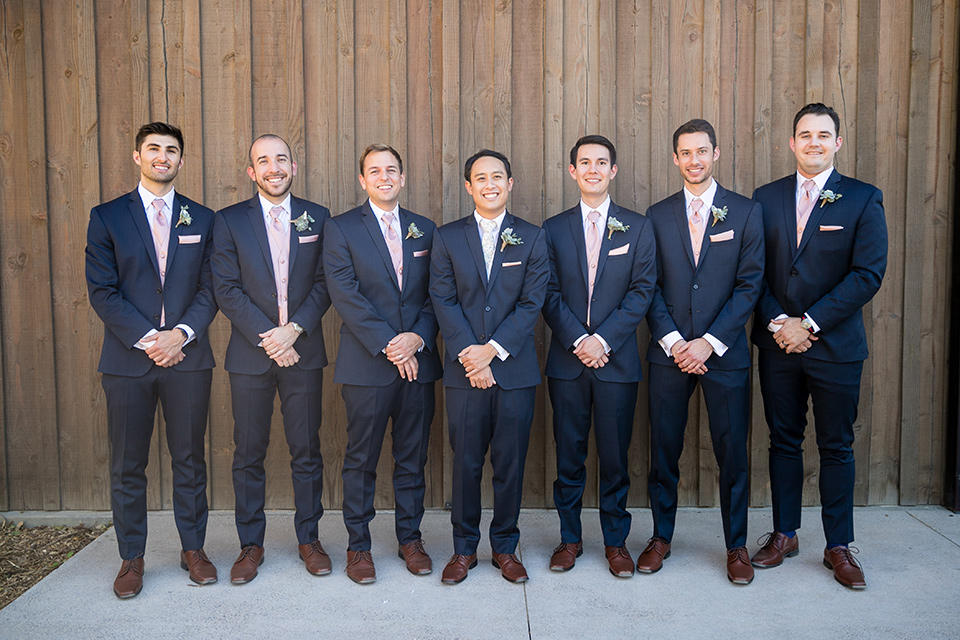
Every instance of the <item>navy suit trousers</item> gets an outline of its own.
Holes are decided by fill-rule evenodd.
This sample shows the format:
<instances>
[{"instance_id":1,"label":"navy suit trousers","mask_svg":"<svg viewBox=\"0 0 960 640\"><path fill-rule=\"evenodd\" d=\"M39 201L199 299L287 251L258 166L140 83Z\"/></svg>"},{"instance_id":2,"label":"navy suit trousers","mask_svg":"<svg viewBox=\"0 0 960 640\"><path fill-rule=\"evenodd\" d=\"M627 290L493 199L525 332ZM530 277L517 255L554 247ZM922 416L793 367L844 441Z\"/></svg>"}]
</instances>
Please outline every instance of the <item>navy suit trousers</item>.
<instances>
[{"instance_id":1,"label":"navy suit trousers","mask_svg":"<svg viewBox=\"0 0 960 640\"><path fill-rule=\"evenodd\" d=\"M863 361L839 363L814 359L801 354L787 354L781 351L760 348L758 363L765 413L771 439L769 457L774 525L775 531L790 532L800 528L802 491L804 480L802 448L807 420L808 399L812 398L816 437L820 461L819 483L824 533L828 544L846 545L854 540L853 521L853 499L855 479L855 467L853 450L854 434L853 426L857 415Z\"/></svg>"},{"instance_id":2,"label":"navy suit trousers","mask_svg":"<svg viewBox=\"0 0 960 640\"><path fill-rule=\"evenodd\" d=\"M108 428L111 445L111 501L120 554L124 561L144 555L147 530L146 471L158 400L161 404L165 421L167 445L171 456L174 515L183 550L201 549L204 544L208 512L206 492L205 439L212 374L212 370L184 371L153 366L144 376L132 377L103 374L102 381L107 403Z\"/></svg>"},{"instance_id":3,"label":"navy suit trousers","mask_svg":"<svg viewBox=\"0 0 960 640\"><path fill-rule=\"evenodd\" d=\"M580 376L572 380L547 378L554 415L553 423L556 446L558 476L553 485L553 497L560 518L561 542L574 543L582 541L581 509L586 477L585 462L592 416L599 461L600 522L605 546L623 546L630 530L631 516L626 507L630 483L628 464L628 452L633 429L633 422L639 383L608 382L597 379L594 368L584 368Z\"/></svg>"},{"instance_id":4,"label":"navy suit trousers","mask_svg":"<svg viewBox=\"0 0 960 640\"><path fill-rule=\"evenodd\" d=\"M395 501L395 525L398 542L402 545L421 538L420 525L424 511L425 480L424 469L427 457L430 430L435 408L435 383L407 382L398 376L391 384L382 387L343 385L341 392L346 407L348 439L342 472L343 486L343 515L349 538L348 549L352 551L371 550L369 523L375 516L374 499L376 488L376 473L388 421L392 419L392 449L394 461L393 481Z\"/></svg>"}]
</instances>

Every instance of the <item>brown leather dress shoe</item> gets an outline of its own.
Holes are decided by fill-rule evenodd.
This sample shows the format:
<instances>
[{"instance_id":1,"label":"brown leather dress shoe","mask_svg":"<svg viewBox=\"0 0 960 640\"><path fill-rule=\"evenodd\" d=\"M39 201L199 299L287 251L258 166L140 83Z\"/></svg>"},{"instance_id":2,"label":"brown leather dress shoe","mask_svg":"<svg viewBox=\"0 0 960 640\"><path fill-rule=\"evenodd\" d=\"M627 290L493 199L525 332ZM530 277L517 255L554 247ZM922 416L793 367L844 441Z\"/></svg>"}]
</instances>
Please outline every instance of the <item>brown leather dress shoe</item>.
<instances>
[{"instance_id":1,"label":"brown leather dress shoe","mask_svg":"<svg viewBox=\"0 0 960 640\"><path fill-rule=\"evenodd\" d=\"M515 583L522 583L528 581L528 576L523 565L514 553L506 554L492 553L492 564L501 570L502 577L508 581Z\"/></svg>"},{"instance_id":2,"label":"brown leather dress shoe","mask_svg":"<svg viewBox=\"0 0 960 640\"><path fill-rule=\"evenodd\" d=\"M637 559L637 571L644 573L654 573L662 569L663 561L670 556L670 543L664 539L659 537L653 537L648 542L647 546Z\"/></svg>"},{"instance_id":3,"label":"brown leather dress shoe","mask_svg":"<svg viewBox=\"0 0 960 640\"><path fill-rule=\"evenodd\" d=\"M746 585L751 583L754 578L754 570L750 563L749 555L745 546L727 550L727 556L726 567L728 580L733 583L739 585Z\"/></svg>"},{"instance_id":4,"label":"brown leather dress shoe","mask_svg":"<svg viewBox=\"0 0 960 640\"><path fill-rule=\"evenodd\" d=\"M568 571L574 567L576 559L582 555L582 541L575 543L561 543L554 551L550 561L549 568L553 571Z\"/></svg>"},{"instance_id":5,"label":"brown leather dress shoe","mask_svg":"<svg viewBox=\"0 0 960 640\"><path fill-rule=\"evenodd\" d=\"M191 581L199 585L206 585L216 583L218 579L216 568L206 555L203 549L181 551L181 568L188 571Z\"/></svg>"},{"instance_id":6,"label":"brown leather dress shoe","mask_svg":"<svg viewBox=\"0 0 960 640\"><path fill-rule=\"evenodd\" d=\"M760 538L763 542L758 541L761 545L761 549L756 553L751 561L752 565L758 568L769 568L780 566L786 557L795 557L798 553L799 542L797 533L791 538L780 532L773 531Z\"/></svg>"},{"instance_id":7,"label":"brown leather dress shoe","mask_svg":"<svg viewBox=\"0 0 960 640\"><path fill-rule=\"evenodd\" d=\"M605 546L605 553L611 574L617 577L624 578L629 578L633 576L634 572L634 564L633 560L625 546L615 547Z\"/></svg>"},{"instance_id":8,"label":"brown leather dress shoe","mask_svg":"<svg viewBox=\"0 0 960 640\"><path fill-rule=\"evenodd\" d=\"M329 574L332 570L332 565L329 557L318 540L314 540L313 542L298 546L299 557L304 561L307 570L311 575L320 576Z\"/></svg>"},{"instance_id":9,"label":"brown leather dress shoe","mask_svg":"<svg viewBox=\"0 0 960 640\"><path fill-rule=\"evenodd\" d=\"M835 579L844 586L855 590L865 589L866 585L862 567L853 554L857 551L848 547L835 547L831 549L825 549L823 562L826 567L833 570Z\"/></svg>"},{"instance_id":10,"label":"brown leather dress shoe","mask_svg":"<svg viewBox=\"0 0 960 640\"><path fill-rule=\"evenodd\" d=\"M409 572L415 575L427 575L432 573L432 561L428 554L425 552L423 542L420 538L409 543L400 546L398 550L398 556L403 559Z\"/></svg>"},{"instance_id":11,"label":"brown leather dress shoe","mask_svg":"<svg viewBox=\"0 0 960 640\"><path fill-rule=\"evenodd\" d=\"M120 570L115 580L113 587L115 595L121 599L131 598L139 594L142 589L142 579L144 568L144 561L142 557L139 557L128 560L124 560Z\"/></svg>"},{"instance_id":12,"label":"brown leather dress shoe","mask_svg":"<svg viewBox=\"0 0 960 640\"><path fill-rule=\"evenodd\" d=\"M352 551L348 550L346 572L348 577L357 584L369 584L376 581L376 573L370 550Z\"/></svg>"},{"instance_id":13,"label":"brown leather dress shoe","mask_svg":"<svg viewBox=\"0 0 960 640\"><path fill-rule=\"evenodd\" d=\"M263 564L264 558L264 552L263 548L255 545L249 545L242 548L239 556L231 568L231 583L236 585L248 583L258 576L258 567Z\"/></svg>"},{"instance_id":14,"label":"brown leather dress shoe","mask_svg":"<svg viewBox=\"0 0 960 640\"><path fill-rule=\"evenodd\" d=\"M442 583L447 584L458 584L464 580L468 574L468 570L476 567L478 563L476 553L467 555L454 554L442 572Z\"/></svg>"}]
</instances>

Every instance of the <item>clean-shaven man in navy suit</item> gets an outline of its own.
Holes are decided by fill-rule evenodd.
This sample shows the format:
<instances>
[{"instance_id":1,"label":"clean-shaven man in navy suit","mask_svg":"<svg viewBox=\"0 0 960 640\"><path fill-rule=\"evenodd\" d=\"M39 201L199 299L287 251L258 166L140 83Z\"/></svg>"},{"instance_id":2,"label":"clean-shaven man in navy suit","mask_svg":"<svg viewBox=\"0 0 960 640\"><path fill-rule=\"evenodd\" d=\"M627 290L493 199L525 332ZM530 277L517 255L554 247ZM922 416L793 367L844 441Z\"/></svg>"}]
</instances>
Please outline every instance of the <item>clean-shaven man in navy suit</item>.
<instances>
[{"instance_id":1,"label":"clean-shaven man in navy suit","mask_svg":"<svg viewBox=\"0 0 960 640\"><path fill-rule=\"evenodd\" d=\"M203 550L208 513L204 449L212 371L215 365L206 330L217 313L210 278L211 235L214 212L177 192L172 184L183 164L184 139L179 128L159 121L142 126L136 135L133 159L140 171L140 182L136 190L92 209L88 230L85 265L89 302L106 326L99 368L106 397L111 453L111 502L122 565L113 587L118 598L131 598L141 591L147 530L146 469L158 400L162 404L173 475L174 515L181 542L181 565L197 585L217 582L217 571Z\"/></svg>"},{"instance_id":2,"label":"clean-shaven man in navy suit","mask_svg":"<svg viewBox=\"0 0 960 640\"><path fill-rule=\"evenodd\" d=\"M324 271L332 303L343 320L334 379L340 385L347 416L347 444L343 467L343 517L349 535L346 572L352 581L363 584L376 581L368 523L375 517L374 500L377 467L388 420L392 421L392 441L394 464L395 526L400 555L413 575L426 575L432 572L432 563L422 544L420 525L424 511L425 480L424 469L435 404L435 384L442 372L436 341L438 328L429 295L429 254L436 225L430 220L399 206L398 200L406 179L400 154L389 145L375 144L368 146L360 157L360 183L369 197L366 203L328 221L324 235Z\"/></svg>"},{"instance_id":3,"label":"clean-shaven man in navy suit","mask_svg":"<svg viewBox=\"0 0 960 640\"><path fill-rule=\"evenodd\" d=\"M321 499L323 466L320 449L322 369L327 362L320 320L330 303L324 280L321 257L324 226L330 215L327 208L289 194L297 167L287 143L275 134L257 137L251 148L248 175L258 188L255 196L216 213L212 267L215 294L221 309L233 324L224 366L230 374L235 448L233 467L236 521L242 551L231 569L231 583L242 584L253 581L263 560L265 484L264 458L268 447L274 399L279 391L286 440L290 452L295 508L294 522L299 554L310 574L322 576L331 572L331 562L318 539L318 523L323 511Z\"/></svg>"},{"instance_id":4,"label":"clean-shaven man in navy suit","mask_svg":"<svg viewBox=\"0 0 960 640\"><path fill-rule=\"evenodd\" d=\"M570 152L569 174L579 187L581 198L576 206L544 221L551 273L542 315L553 332L546 367L553 412L558 476L554 483L554 500L560 519L561 542L549 560L552 571L569 571L582 553L581 507L586 478L585 462L592 417L599 460L600 521L610 573L626 579L634 574L634 563L625 544L632 518L626 507L630 483L628 458L639 383L642 375L636 328L649 309L656 280L656 247L652 225L640 214L612 203L608 189L617 172L615 146L600 134L580 137Z\"/></svg>"},{"instance_id":5,"label":"clean-shaven man in navy suit","mask_svg":"<svg viewBox=\"0 0 960 640\"><path fill-rule=\"evenodd\" d=\"M798 553L803 477L802 449L809 397L812 401L820 463L819 485L826 546L823 561L842 585L855 589L866 588L863 571L848 545L853 541L853 497L855 478L853 443L863 362L869 354L861 309L879 291L886 266L888 240L881 191L873 186L840 174L834 167L834 159L841 146L839 114L820 102L804 106L795 116L790 146L797 160L797 172L757 189L753 197L763 206L767 256L764 294L758 304L752 339L759 348L759 373L765 413L771 440L769 455L774 529L753 559L754 567L774 567Z\"/></svg>"},{"instance_id":6,"label":"clean-shaven man in navy suit","mask_svg":"<svg viewBox=\"0 0 960 640\"><path fill-rule=\"evenodd\" d=\"M451 445L454 453L452 511L454 554L442 573L443 584L461 583L477 562L476 554L480 536L481 484L484 459L489 448L493 470L494 512L490 530L493 564L509 582L525 582L529 577L515 554L519 539L518 523L524 468L540 375L535 346L534 329L543 304L549 277L546 243L542 229L507 212L506 203L513 184L509 160L499 152L483 149L465 161L465 188L476 204L474 213L437 229L432 247L430 295L445 344L444 379Z\"/></svg>"},{"instance_id":7,"label":"clean-shaven man in navy suit","mask_svg":"<svg viewBox=\"0 0 960 640\"><path fill-rule=\"evenodd\" d=\"M683 189L648 208L647 215L655 228L657 247L657 286L647 318L652 337L648 348L651 437L651 466L648 483L654 533L638 559L637 570L646 574L658 571L670 553L678 503L679 461L682 451L690 398L699 383L707 406L711 438L720 473L720 497L728 579L735 584L749 584L755 577L746 548L748 495L748 464L747 443L750 409L750 353L745 328L762 290L764 259L762 215L759 204L720 186L713 177L714 166L720 155L713 127L706 120L694 119L680 126L673 135L674 160L683 181Z\"/></svg>"}]
</instances>

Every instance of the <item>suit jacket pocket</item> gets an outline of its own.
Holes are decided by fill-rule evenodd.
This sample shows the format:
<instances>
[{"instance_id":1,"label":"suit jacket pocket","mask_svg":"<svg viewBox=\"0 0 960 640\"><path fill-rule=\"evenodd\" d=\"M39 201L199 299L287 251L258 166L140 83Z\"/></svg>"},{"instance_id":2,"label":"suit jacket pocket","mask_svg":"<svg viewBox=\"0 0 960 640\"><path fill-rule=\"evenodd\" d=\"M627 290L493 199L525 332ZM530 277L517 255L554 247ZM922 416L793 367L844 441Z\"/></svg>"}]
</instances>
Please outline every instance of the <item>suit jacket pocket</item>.
<instances>
[{"instance_id":1,"label":"suit jacket pocket","mask_svg":"<svg viewBox=\"0 0 960 640\"><path fill-rule=\"evenodd\" d=\"M711 243L714 243L730 241L734 239L734 229L729 230L721 233L715 234L711 234L709 237Z\"/></svg>"},{"instance_id":2,"label":"suit jacket pocket","mask_svg":"<svg viewBox=\"0 0 960 640\"><path fill-rule=\"evenodd\" d=\"M429 249L423 249L425 250L414 251L412 255L416 258L417 257L424 257L428 256L429 252Z\"/></svg>"},{"instance_id":3,"label":"suit jacket pocket","mask_svg":"<svg viewBox=\"0 0 960 640\"><path fill-rule=\"evenodd\" d=\"M617 256L626 255L630 247L630 243L611 249L608 253L608 257L613 257Z\"/></svg>"},{"instance_id":4,"label":"suit jacket pocket","mask_svg":"<svg viewBox=\"0 0 960 640\"><path fill-rule=\"evenodd\" d=\"M514 262L505 262L501 264L501 268L506 268L511 267L518 266L522 264L522 261L516 261Z\"/></svg>"},{"instance_id":5,"label":"suit jacket pocket","mask_svg":"<svg viewBox=\"0 0 960 640\"><path fill-rule=\"evenodd\" d=\"M179 237L179 244L197 244L201 242L202 236L200 235L183 235Z\"/></svg>"},{"instance_id":6,"label":"suit jacket pocket","mask_svg":"<svg viewBox=\"0 0 960 640\"><path fill-rule=\"evenodd\" d=\"M299 244L313 243L318 241L320 235L316 235L304 236L299 236Z\"/></svg>"}]
</instances>

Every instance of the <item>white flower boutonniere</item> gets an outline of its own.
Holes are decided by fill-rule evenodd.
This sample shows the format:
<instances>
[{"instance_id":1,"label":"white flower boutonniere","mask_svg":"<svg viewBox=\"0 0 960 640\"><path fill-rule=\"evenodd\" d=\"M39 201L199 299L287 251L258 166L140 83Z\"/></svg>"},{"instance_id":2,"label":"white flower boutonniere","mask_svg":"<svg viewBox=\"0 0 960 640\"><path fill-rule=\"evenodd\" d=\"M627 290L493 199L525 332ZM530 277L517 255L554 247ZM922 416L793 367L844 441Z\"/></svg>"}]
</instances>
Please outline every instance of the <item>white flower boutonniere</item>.
<instances>
[{"instance_id":1,"label":"white flower boutonniere","mask_svg":"<svg viewBox=\"0 0 960 640\"><path fill-rule=\"evenodd\" d=\"M613 232L625 232L631 227L628 225L623 225L616 217L610 216L607 221L608 239L611 239Z\"/></svg>"},{"instance_id":2,"label":"white flower boutonniere","mask_svg":"<svg viewBox=\"0 0 960 640\"><path fill-rule=\"evenodd\" d=\"M842 197L842 194L836 193L830 190L823 190L820 194L820 207L822 208L826 202L833 203L838 199Z\"/></svg>"},{"instance_id":3,"label":"white flower boutonniere","mask_svg":"<svg viewBox=\"0 0 960 640\"><path fill-rule=\"evenodd\" d=\"M728 208L729 207L725 206L721 209L711 205L711 212L713 217L713 221L711 226L715 226L719 222L723 222L725 219L728 212Z\"/></svg>"},{"instance_id":4,"label":"white flower boutonniere","mask_svg":"<svg viewBox=\"0 0 960 640\"><path fill-rule=\"evenodd\" d=\"M190 226L192 222L192 218L188 211L188 205L182 205L180 211L178 221L174 228L178 227L182 224L186 226Z\"/></svg>"},{"instance_id":5,"label":"white flower boutonniere","mask_svg":"<svg viewBox=\"0 0 960 640\"><path fill-rule=\"evenodd\" d=\"M419 229L412 221L408 227L407 234L404 239L416 239L421 238L424 234Z\"/></svg>"},{"instance_id":6,"label":"white flower boutonniere","mask_svg":"<svg viewBox=\"0 0 960 640\"><path fill-rule=\"evenodd\" d=\"M305 210L301 216L291 221L292 224L294 224L297 231L302 232L308 230L312 230L311 224L316 221Z\"/></svg>"},{"instance_id":7,"label":"white flower boutonniere","mask_svg":"<svg viewBox=\"0 0 960 640\"><path fill-rule=\"evenodd\" d=\"M506 228L501 234L502 245L500 251L502 252L507 245L519 245L523 244L522 240L514 234L512 228Z\"/></svg>"}]
</instances>

